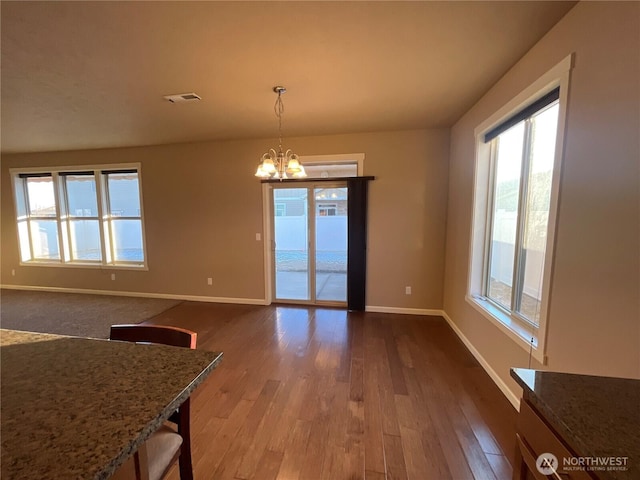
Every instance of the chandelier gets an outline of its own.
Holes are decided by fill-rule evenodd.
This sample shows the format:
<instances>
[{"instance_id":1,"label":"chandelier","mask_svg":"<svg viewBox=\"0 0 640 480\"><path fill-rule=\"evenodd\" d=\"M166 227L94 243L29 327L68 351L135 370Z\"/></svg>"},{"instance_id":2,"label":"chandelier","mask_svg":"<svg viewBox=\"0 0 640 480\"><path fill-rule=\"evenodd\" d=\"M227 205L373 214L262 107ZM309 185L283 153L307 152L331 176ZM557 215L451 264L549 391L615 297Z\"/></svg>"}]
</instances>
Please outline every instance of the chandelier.
<instances>
[{"instance_id":1,"label":"chandelier","mask_svg":"<svg viewBox=\"0 0 640 480\"><path fill-rule=\"evenodd\" d=\"M303 178L307 176L303 166L300 162L298 156L289 149L284 152L282 148L282 116L284 112L284 107L281 96L286 92L286 88L282 86L276 86L272 89L278 96L274 106L274 110L278 121L279 142L278 151L271 149L267 152L263 154L257 169L255 176L260 178L287 179L289 175L295 178Z\"/></svg>"}]
</instances>

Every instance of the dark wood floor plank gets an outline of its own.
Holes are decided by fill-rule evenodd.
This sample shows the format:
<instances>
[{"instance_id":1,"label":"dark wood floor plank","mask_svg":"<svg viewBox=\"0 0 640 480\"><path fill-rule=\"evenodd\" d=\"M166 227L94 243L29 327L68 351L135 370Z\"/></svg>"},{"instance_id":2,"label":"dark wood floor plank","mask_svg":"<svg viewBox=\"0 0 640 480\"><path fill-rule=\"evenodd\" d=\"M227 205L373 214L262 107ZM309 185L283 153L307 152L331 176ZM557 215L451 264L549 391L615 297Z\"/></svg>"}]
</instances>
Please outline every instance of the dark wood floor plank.
<instances>
[{"instance_id":1,"label":"dark wood floor plank","mask_svg":"<svg viewBox=\"0 0 640 480\"><path fill-rule=\"evenodd\" d=\"M304 463L300 472L300 479L302 480L314 478L318 478L323 469L325 458L325 454L328 447L329 421L329 416L327 412L321 413L319 412L312 421L307 444L307 449L304 456Z\"/></svg>"},{"instance_id":2,"label":"dark wood floor plank","mask_svg":"<svg viewBox=\"0 0 640 480\"><path fill-rule=\"evenodd\" d=\"M273 480L277 477L283 458L283 453L266 450L260 459L254 476L250 477L258 480Z\"/></svg>"},{"instance_id":3,"label":"dark wood floor plank","mask_svg":"<svg viewBox=\"0 0 640 480\"><path fill-rule=\"evenodd\" d=\"M280 381L267 380L264 384L258 397L248 413L242 426L233 439L221 462L220 462L211 477L215 479L231 479L235 477L244 457L252 445L255 433L259 430L260 425L265 421L266 414L280 386Z\"/></svg>"},{"instance_id":4,"label":"dark wood floor plank","mask_svg":"<svg viewBox=\"0 0 640 480\"><path fill-rule=\"evenodd\" d=\"M443 453L447 461L448 469L451 473L452 477L457 480L472 480L474 477L463 450L460 445L456 437L454 428L449 417L443 413L446 407L444 403L433 401L428 406L429 413L434 426L434 430Z\"/></svg>"},{"instance_id":5,"label":"dark wood floor plank","mask_svg":"<svg viewBox=\"0 0 640 480\"><path fill-rule=\"evenodd\" d=\"M346 444L347 429L349 425L351 417L350 407L348 399L349 391L349 386L345 383L336 381L332 389L329 410L329 442L344 448Z\"/></svg>"},{"instance_id":6,"label":"dark wood floor plank","mask_svg":"<svg viewBox=\"0 0 640 480\"><path fill-rule=\"evenodd\" d=\"M437 478L440 480L443 478L433 476L433 472L430 468L423 446L420 432L412 429L401 426L401 438L408 480L421 480L427 478Z\"/></svg>"},{"instance_id":7,"label":"dark wood floor plank","mask_svg":"<svg viewBox=\"0 0 640 480\"><path fill-rule=\"evenodd\" d=\"M395 337L391 328L388 328L388 333L385 339L388 366L392 381L394 394L407 395L407 389L402 372L403 364L398 351Z\"/></svg>"},{"instance_id":8,"label":"dark wood floor plank","mask_svg":"<svg viewBox=\"0 0 640 480\"><path fill-rule=\"evenodd\" d=\"M418 418L420 428L422 447L424 451L427 462L427 467L425 473L425 478L432 478L440 480L448 480L452 478L447 459L444 454L440 439L434 423L431 418L427 404L431 399L425 398L416 376L415 369L405 368L404 372L414 412Z\"/></svg>"},{"instance_id":9,"label":"dark wood floor plank","mask_svg":"<svg viewBox=\"0 0 640 480\"><path fill-rule=\"evenodd\" d=\"M384 434L383 436L385 460L386 472L387 480L407 480L408 478L404 454L401 437L399 436Z\"/></svg>"},{"instance_id":10,"label":"dark wood floor plank","mask_svg":"<svg viewBox=\"0 0 640 480\"><path fill-rule=\"evenodd\" d=\"M513 423L500 430L508 433L503 437L508 437L506 444L501 447L491 431L487 426L487 422L480 410L485 400L482 396L474 395L474 386L478 377L485 381L480 384L492 383L487 381L487 375L472 357L458 338L449 334L445 329L440 329L435 337L443 350L432 352L447 379L447 387L451 390L481 446L484 452L501 455L506 451L510 451L515 442L512 437ZM514 418L515 411L503 402L501 410L506 414L500 423L504 424L504 419ZM484 409L484 414L493 415L497 409L490 407ZM496 401L506 401L503 395L499 394ZM493 384L491 392L495 394L497 390ZM495 421L491 424L496 425Z\"/></svg>"},{"instance_id":11,"label":"dark wood floor plank","mask_svg":"<svg viewBox=\"0 0 640 480\"><path fill-rule=\"evenodd\" d=\"M376 472L376 471L365 470L365 480L386 480L386 476L385 473Z\"/></svg>"},{"instance_id":12,"label":"dark wood floor plank","mask_svg":"<svg viewBox=\"0 0 640 480\"><path fill-rule=\"evenodd\" d=\"M446 384L446 380L436 368L431 368L427 370L419 370L420 365L436 365L432 358L432 352L419 351L415 347L412 352L413 358L423 358L422 362L418 363L415 371L422 397L422 401L426 406L430 421L425 423L430 426L427 438L428 443L438 443L446 460L447 465L452 477L457 480L473 479L473 475L463 450L458 441L453 424L447 410L447 406L455 400ZM435 434L436 439L431 437Z\"/></svg>"},{"instance_id":13,"label":"dark wood floor plank","mask_svg":"<svg viewBox=\"0 0 640 480\"><path fill-rule=\"evenodd\" d=\"M230 447L232 442L241 428L254 402L241 399L236 407L217 434L209 436L206 431L199 435L192 435L192 455L193 467L195 471L207 472L208 476L217 469ZM192 424L202 420L192 418Z\"/></svg>"},{"instance_id":14,"label":"dark wood floor plank","mask_svg":"<svg viewBox=\"0 0 640 480\"><path fill-rule=\"evenodd\" d=\"M318 477L316 472L316 478L323 480L333 480L339 478L346 478L345 467L345 459L346 453L344 447L334 444L328 444L326 450L322 471Z\"/></svg>"},{"instance_id":15,"label":"dark wood floor plank","mask_svg":"<svg viewBox=\"0 0 640 480\"><path fill-rule=\"evenodd\" d=\"M505 455L495 439L485 420L481 416L476 405L468 395L465 395L460 398L459 403L460 407L473 431L484 453L496 455Z\"/></svg>"},{"instance_id":16,"label":"dark wood floor plank","mask_svg":"<svg viewBox=\"0 0 640 480\"><path fill-rule=\"evenodd\" d=\"M226 365L221 365L219 370L228 371L230 375L226 376L226 381L218 388L217 392L213 395L209 401L217 416L224 418L228 418L230 414L242 398L247 384L249 380L249 376L246 370L242 371L238 369L226 368ZM192 413L196 415L197 411Z\"/></svg>"},{"instance_id":17,"label":"dark wood floor plank","mask_svg":"<svg viewBox=\"0 0 640 480\"><path fill-rule=\"evenodd\" d=\"M286 404L283 409L280 419L272 430L267 447L270 451L284 453L288 441L292 434L292 425L294 425L298 417L298 413L303 406L304 393L307 391L308 378L298 377L293 380L294 384L289 393L289 397Z\"/></svg>"},{"instance_id":18,"label":"dark wood floor plank","mask_svg":"<svg viewBox=\"0 0 640 480\"><path fill-rule=\"evenodd\" d=\"M394 395L396 410L399 426L415 430L420 430L421 417L415 412L414 403L408 395Z\"/></svg>"},{"instance_id":19,"label":"dark wood floor plank","mask_svg":"<svg viewBox=\"0 0 640 480\"><path fill-rule=\"evenodd\" d=\"M411 368L413 367L413 361L410 354L409 347L410 340L407 334L402 334L396 337L396 345L399 356L403 366Z\"/></svg>"},{"instance_id":20,"label":"dark wood floor plank","mask_svg":"<svg viewBox=\"0 0 640 480\"><path fill-rule=\"evenodd\" d=\"M365 342L364 391L364 422L365 432L364 436L365 456L365 469L371 474L375 472L384 474L385 470L383 441L382 434L382 416L380 398L377 363L374 359L376 355L373 341L370 341L372 333L372 321L365 324Z\"/></svg>"},{"instance_id":21,"label":"dark wood floor plank","mask_svg":"<svg viewBox=\"0 0 640 480\"><path fill-rule=\"evenodd\" d=\"M284 384L281 384L262 420L258 427L251 435L252 436L250 445L242 455L242 459L235 475L236 479L251 479L258 468L258 463L263 460L268 445L276 428L283 422L283 417L286 406L292 396L292 391L296 385L299 389L301 385L294 382L288 382ZM282 450L276 452L269 450L273 453L279 453L282 461ZM270 459L275 457L271 456Z\"/></svg>"},{"instance_id":22,"label":"dark wood floor plank","mask_svg":"<svg viewBox=\"0 0 640 480\"><path fill-rule=\"evenodd\" d=\"M456 435L467 460L468 465L473 473L475 478L481 478L484 480L496 480L485 454L472 430L457 404L448 404L447 410Z\"/></svg>"},{"instance_id":23,"label":"dark wood floor plank","mask_svg":"<svg viewBox=\"0 0 640 480\"><path fill-rule=\"evenodd\" d=\"M351 480L360 480L364 478L365 466L365 452L363 440L363 434L354 435L349 433L345 447L344 472L344 479Z\"/></svg>"},{"instance_id":24,"label":"dark wood floor plank","mask_svg":"<svg viewBox=\"0 0 640 480\"><path fill-rule=\"evenodd\" d=\"M511 479L513 471L510 462L502 455L487 454L486 456L496 477L498 480L507 479Z\"/></svg>"},{"instance_id":25,"label":"dark wood floor plank","mask_svg":"<svg viewBox=\"0 0 640 480\"><path fill-rule=\"evenodd\" d=\"M354 315L349 325L351 333L351 342L350 346L351 352L351 359L349 381L350 390L349 399L353 401L362 401L364 396L364 357L365 353L364 344L364 326L363 313L359 312Z\"/></svg>"},{"instance_id":26,"label":"dark wood floor plank","mask_svg":"<svg viewBox=\"0 0 640 480\"><path fill-rule=\"evenodd\" d=\"M509 478L515 435L515 411L442 318L435 317L356 312L300 306L259 306L184 302L148 322L190 328L198 333L198 348L225 352L222 364L192 395L192 450L195 478L209 479L352 480L425 479L448 480ZM179 480L178 468L171 469L169 480Z\"/></svg>"},{"instance_id":27,"label":"dark wood floor plank","mask_svg":"<svg viewBox=\"0 0 640 480\"><path fill-rule=\"evenodd\" d=\"M364 332L365 312L350 312L348 328L352 331L351 354L352 358L357 358L364 359Z\"/></svg>"},{"instance_id":28,"label":"dark wood floor plank","mask_svg":"<svg viewBox=\"0 0 640 480\"><path fill-rule=\"evenodd\" d=\"M425 352L426 356L431 356L440 367L439 371L433 372L434 383L437 387L439 396L445 399L442 405L447 413L448 419L455 432L459 444L466 458L468 464L475 478L481 478L485 480L494 480L495 476L476 436L461 408L460 403L468 396L461 383L459 370L471 364L466 351L461 350L459 345L452 345L452 339L446 337L445 332L439 331L435 335L442 350L434 349ZM445 348L448 353L458 349L458 355L445 355ZM479 433L482 428L478 428Z\"/></svg>"},{"instance_id":29,"label":"dark wood floor plank","mask_svg":"<svg viewBox=\"0 0 640 480\"><path fill-rule=\"evenodd\" d=\"M362 401L364 397L364 358L357 358L353 357L351 363L351 367L349 387L349 399L355 401Z\"/></svg>"},{"instance_id":30,"label":"dark wood floor plank","mask_svg":"<svg viewBox=\"0 0 640 480\"><path fill-rule=\"evenodd\" d=\"M310 421L296 420L292 428L291 436L289 438L283 455L283 459L281 463L277 478L279 480L305 480L300 477L300 473L304 464L307 451L307 447L312 425Z\"/></svg>"},{"instance_id":31,"label":"dark wood floor plank","mask_svg":"<svg viewBox=\"0 0 640 480\"><path fill-rule=\"evenodd\" d=\"M507 458L512 459L514 455L516 442L514 440L514 435L517 412L510 403L493 383L486 372L479 368L475 375L467 376L465 387L469 392L480 412L482 417L491 430L492 434Z\"/></svg>"},{"instance_id":32,"label":"dark wood floor plank","mask_svg":"<svg viewBox=\"0 0 640 480\"><path fill-rule=\"evenodd\" d=\"M377 370L377 388L379 393L382 428L383 433L396 436L400 435L399 428L395 406L394 389L392 376L387 355L386 343L385 339L378 338L374 338L370 340L373 346L373 356L365 358L365 362L375 363Z\"/></svg>"}]
</instances>

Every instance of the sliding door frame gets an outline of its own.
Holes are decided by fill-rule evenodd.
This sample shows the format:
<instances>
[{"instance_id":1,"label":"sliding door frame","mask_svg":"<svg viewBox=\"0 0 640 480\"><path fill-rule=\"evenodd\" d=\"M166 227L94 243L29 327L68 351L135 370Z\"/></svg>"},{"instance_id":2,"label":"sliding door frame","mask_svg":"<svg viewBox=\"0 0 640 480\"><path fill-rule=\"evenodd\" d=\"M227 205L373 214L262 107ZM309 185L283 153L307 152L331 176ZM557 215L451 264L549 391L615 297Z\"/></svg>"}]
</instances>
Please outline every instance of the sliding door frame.
<instances>
[{"instance_id":1,"label":"sliding door frame","mask_svg":"<svg viewBox=\"0 0 640 480\"><path fill-rule=\"evenodd\" d=\"M345 294L345 301L317 300L316 284L317 275L316 266L316 209L315 188L346 188L348 196L348 182L344 179L335 179L335 181L321 180L297 181L289 183L279 183L263 184L263 201L268 207L264 212L266 221L265 230L265 278L266 286L265 290L267 303L278 302L309 305L347 307L346 290ZM307 189L307 228L308 256L307 273L309 293L309 300L302 300L277 298L276 286L275 233L274 191L282 189L303 189Z\"/></svg>"}]
</instances>

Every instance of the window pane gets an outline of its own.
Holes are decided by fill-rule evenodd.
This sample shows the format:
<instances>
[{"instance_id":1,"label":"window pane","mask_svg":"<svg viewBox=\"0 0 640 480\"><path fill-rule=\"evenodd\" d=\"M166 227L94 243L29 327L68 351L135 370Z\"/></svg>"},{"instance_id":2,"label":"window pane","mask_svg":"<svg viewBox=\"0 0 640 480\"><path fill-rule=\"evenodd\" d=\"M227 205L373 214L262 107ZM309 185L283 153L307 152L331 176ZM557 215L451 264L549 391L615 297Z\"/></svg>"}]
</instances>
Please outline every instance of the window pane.
<instances>
[{"instance_id":1,"label":"window pane","mask_svg":"<svg viewBox=\"0 0 640 480\"><path fill-rule=\"evenodd\" d=\"M142 238L142 228L140 220L122 220L114 219L112 222L115 261L144 262L144 256Z\"/></svg>"},{"instance_id":2,"label":"window pane","mask_svg":"<svg viewBox=\"0 0 640 480\"><path fill-rule=\"evenodd\" d=\"M90 260L97 261L101 260L100 237L98 220L71 220L70 225L71 236L72 260Z\"/></svg>"},{"instance_id":3,"label":"window pane","mask_svg":"<svg viewBox=\"0 0 640 480\"><path fill-rule=\"evenodd\" d=\"M273 189L274 205L280 204L285 206L283 215L274 217L275 263L275 294L277 299L310 300L309 277L309 249L307 208L308 200L306 188L284 188L282 189Z\"/></svg>"},{"instance_id":4,"label":"window pane","mask_svg":"<svg viewBox=\"0 0 640 480\"><path fill-rule=\"evenodd\" d=\"M488 296L495 301L511 310L511 297L514 267L514 260L516 236L518 220L518 208L524 134L524 122L521 122L497 137L497 149L495 161L495 181L491 231Z\"/></svg>"},{"instance_id":5,"label":"window pane","mask_svg":"<svg viewBox=\"0 0 640 480\"><path fill-rule=\"evenodd\" d=\"M31 253L30 249L28 229L28 225L26 220L19 220L18 223L18 228L20 249L21 259L23 262L31 260Z\"/></svg>"},{"instance_id":6,"label":"window pane","mask_svg":"<svg viewBox=\"0 0 640 480\"><path fill-rule=\"evenodd\" d=\"M27 212L25 189L26 188L25 183L22 178L16 177L14 180L15 195L16 205L16 211L18 219L19 220L26 218Z\"/></svg>"},{"instance_id":7,"label":"window pane","mask_svg":"<svg viewBox=\"0 0 640 480\"><path fill-rule=\"evenodd\" d=\"M45 220L33 219L30 221L34 258L39 259L60 259L57 222L56 220Z\"/></svg>"},{"instance_id":8,"label":"window pane","mask_svg":"<svg viewBox=\"0 0 640 480\"><path fill-rule=\"evenodd\" d=\"M328 164L322 164L316 163L304 164L303 160L304 167L308 178L324 178L347 177L353 177L357 176L357 162L352 162Z\"/></svg>"},{"instance_id":9,"label":"window pane","mask_svg":"<svg viewBox=\"0 0 640 480\"><path fill-rule=\"evenodd\" d=\"M108 174L108 182L109 202L110 212L112 216L141 217L139 186L138 177L137 173Z\"/></svg>"},{"instance_id":10,"label":"window pane","mask_svg":"<svg viewBox=\"0 0 640 480\"><path fill-rule=\"evenodd\" d=\"M543 270L546 246L551 189L558 115L559 108L557 104L532 117L532 137L527 199L525 211L523 246L521 261L523 287L521 293L521 297L517 303L521 314L535 323L539 323L542 288Z\"/></svg>"},{"instance_id":11,"label":"window pane","mask_svg":"<svg viewBox=\"0 0 640 480\"><path fill-rule=\"evenodd\" d=\"M64 177L66 181L66 186L69 209L69 215L73 217L98 217L95 179L93 175L69 175Z\"/></svg>"},{"instance_id":12,"label":"window pane","mask_svg":"<svg viewBox=\"0 0 640 480\"><path fill-rule=\"evenodd\" d=\"M347 265L348 249L347 222L348 216L347 197L348 191L346 187L339 188L314 188L314 194L317 204L315 224L315 234L316 300L347 302ZM333 203L323 203L330 199Z\"/></svg>"},{"instance_id":13,"label":"window pane","mask_svg":"<svg viewBox=\"0 0 640 480\"><path fill-rule=\"evenodd\" d=\"M52 177L32 177L27 179L27 188L30 214L33 216L44 217L56 217L56 207L53 182Z\"/></svg>"}]
</instances>

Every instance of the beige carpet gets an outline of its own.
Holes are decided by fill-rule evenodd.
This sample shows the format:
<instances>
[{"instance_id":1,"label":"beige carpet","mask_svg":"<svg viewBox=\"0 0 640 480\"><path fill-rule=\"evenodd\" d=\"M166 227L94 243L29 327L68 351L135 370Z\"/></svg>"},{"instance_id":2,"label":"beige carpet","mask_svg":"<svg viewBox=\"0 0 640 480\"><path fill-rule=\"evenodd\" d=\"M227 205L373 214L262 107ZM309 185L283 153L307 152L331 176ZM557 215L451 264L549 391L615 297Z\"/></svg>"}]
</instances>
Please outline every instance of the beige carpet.
<instances>
[{"instance_id":1,"label":"beige carpet","mask_svg":"<svg viewBox=\"0 0 640 480\"><path fill-rule=\"evenodd\" d=\"M182 302L177 300L62 293L1 289L0 294L0 328L98 338L108 338L110 325L120 323L139 323L155 316Z\"/></svg>"}]
</instances>

